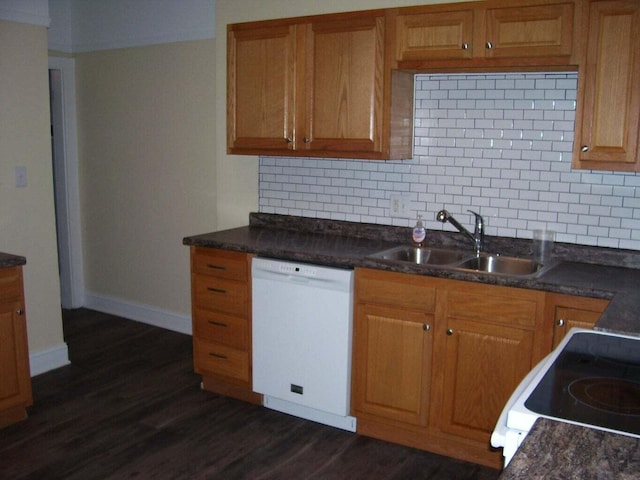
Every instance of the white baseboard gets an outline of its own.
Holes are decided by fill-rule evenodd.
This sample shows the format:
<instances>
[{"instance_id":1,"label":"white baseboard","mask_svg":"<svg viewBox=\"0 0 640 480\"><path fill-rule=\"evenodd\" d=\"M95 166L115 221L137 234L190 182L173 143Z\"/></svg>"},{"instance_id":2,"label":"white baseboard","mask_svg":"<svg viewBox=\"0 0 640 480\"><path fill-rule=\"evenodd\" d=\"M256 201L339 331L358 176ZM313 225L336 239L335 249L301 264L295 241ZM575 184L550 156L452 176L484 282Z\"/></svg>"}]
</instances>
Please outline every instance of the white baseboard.
<instances>
[{"instance_id":1,"label":"white baseboard","mask_svg":"<svg viewBox=\"0 0 640 480\"><path fill-rule=\"evenodd\" d=\"M121 299L86 292L84 306L87 308L155 326L181 333L191 335L192 331L191 317L162 310L152 306L125 301Z\"/></svg>"},{"instance_id":2,"label":"white baseboard","mask_svg":"<svg viewBox=\"0 0 640 480\"><path fill-rule=\"evenodd\" d=\"M29 356L31 377L36 376L54 369L70 364L68 353L68 349L66 343L63 343L58 346L30 354Z\"/></svg>"}]
</instances>

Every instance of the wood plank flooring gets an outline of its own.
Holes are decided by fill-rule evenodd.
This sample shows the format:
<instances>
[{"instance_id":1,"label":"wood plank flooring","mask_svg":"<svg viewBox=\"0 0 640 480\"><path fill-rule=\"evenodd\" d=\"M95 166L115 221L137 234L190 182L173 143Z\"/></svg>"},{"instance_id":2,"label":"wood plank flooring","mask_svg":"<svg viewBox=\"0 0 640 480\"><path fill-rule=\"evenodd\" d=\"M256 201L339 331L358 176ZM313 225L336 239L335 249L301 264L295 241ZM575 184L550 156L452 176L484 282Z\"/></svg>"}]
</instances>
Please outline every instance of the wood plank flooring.
<instances>
[{"instance_id":1,"label":"wood plank flooring","mask_svg":"<svg viewBox=\"0 0 640 480\"><path fill-rule=\"evenodd\" d=\"M317 479L325 480L430 479L497 479L499 471L360 436L203 391L192 368L191 337L86 309L64 311L64 331L72 364L33 378L34 406L30 408L28 420L0 430L0 478L21 479Z\"/></svg>"}]
</instances>

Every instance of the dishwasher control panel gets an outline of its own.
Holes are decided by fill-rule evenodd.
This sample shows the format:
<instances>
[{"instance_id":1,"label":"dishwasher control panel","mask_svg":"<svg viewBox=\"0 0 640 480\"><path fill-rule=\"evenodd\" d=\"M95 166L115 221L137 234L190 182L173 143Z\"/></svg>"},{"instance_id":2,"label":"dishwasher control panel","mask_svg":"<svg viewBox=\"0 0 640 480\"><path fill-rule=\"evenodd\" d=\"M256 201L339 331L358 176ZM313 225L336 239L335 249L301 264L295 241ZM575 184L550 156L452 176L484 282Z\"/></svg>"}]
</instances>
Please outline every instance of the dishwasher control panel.
<instances>
[{"instance_id":1,"label":"dishwasher control panel","mask_svg":"<svg viewBox=\"0 0 640 480\"><path fill-rule=\"evenodd\" d=\"M318 268L312 265L293 263L294 262L277 261L259 258L254 258L254 268L258 268L275 273L286 275L296 275L308 277L316 277L318 273Z\"/></svg>"}]
</instances>

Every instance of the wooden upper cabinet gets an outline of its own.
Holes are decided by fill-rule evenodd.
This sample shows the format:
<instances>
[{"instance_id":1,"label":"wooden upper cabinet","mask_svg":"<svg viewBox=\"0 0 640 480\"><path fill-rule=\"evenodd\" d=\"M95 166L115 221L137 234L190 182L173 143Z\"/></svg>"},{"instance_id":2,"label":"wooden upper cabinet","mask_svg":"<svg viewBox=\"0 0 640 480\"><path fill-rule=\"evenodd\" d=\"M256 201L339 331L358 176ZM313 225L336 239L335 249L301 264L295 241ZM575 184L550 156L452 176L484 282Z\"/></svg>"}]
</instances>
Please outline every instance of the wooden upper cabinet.
<instances>
[{"instance_id":1,"label":"wooden upper cabinet","mask_svg":"<svg viewBox=\"0 0 640 480\"><path fill-rule=\"evenodd\" d=\"M573 48L574 13L574 2L532 6L525 7L521 6L506 8L489 8L486 12L485 51L485 56L489 58L510 57L540 57L571 56Z\"/></svg>"},{"instance_id":2,"label":"wooden upper cabinet","mask_svg":"<svg viewBox=\"0 0 640 480\"><path fill-rule=\"evenodd\" d=\"M308 104L306 122L302 130L302 145L296 144L295 148L325 151L381 152L384 48L384 17L367 17L358 20L315 22L307 26L308 79L306 97Z\"/></svg>"},{"instance_id":3,"label":"wooden upper cabinet","mask_svg":"<svg viewBox=\"0 0 640 480\"><path fill-rule=\"evenodd\" d=\"M250 154L388 159L393 158L410 158L412 154L413 75L408 72L392 72L387 56L386 15L382 12L331 15L232 25L228 26L227 137L229 153Z\"/></svg>"},{"instance_id":4,"label":"wooden upper cabinet","mask_svg":"<svg viewBox=\"0 0 640 480\"><path fill-rule=\"evenodd\" d=\"M230 151L258 149L265 151L287 149L286 139L294 136L295 76L296 28L293 24L276 27L230 30L228 37L228 110L228 147Z\"/></svg>"},{"instance_id":5,"label":"wooden upper cabinet","mask_svg":"<svg viewBox=\"0 0 640 480\"><path fill-rule=\"evenodd\" d=\"M589 5L588 43L585 63L581 69L576 128L576 139L574 145L574 166L578 168L609 170L636 171L640 170L639 128L640 122L640 6L638 0L616 0L612 1L592 1Z\"/></svg>"},{"instance_id":6,"label":"wooden upper cabinet","mask_svg":"<svg viewBox=\"0 0 640 480\"><path fill-rule=\"evenodd\" d=\"M573 63L574 43L574 29L579 17L578 12L580 4L572 0L557 2L546 0L532 0L521 2L511 2L498 0L493 2L471 2L463 4L435 5L403 9L396 19L397 38L396 59L401 67L421 69L438 68L481 68L566 65Z\"/></svg>"},{"instance_id":7,"label":"wooden upper cabinet","mask_svg":"<svg viewBox=\"0 0 640 480\"><path fill-rule=\"evenodd\" d=\"M423 14L416 14L398 15L396 30L397 39L396 46L396 57L398 61L404 61L434 59L470 59L473 54L473 26L474 12L471 8L466 10L438 12Z\"/></svg>"}]
</instances>

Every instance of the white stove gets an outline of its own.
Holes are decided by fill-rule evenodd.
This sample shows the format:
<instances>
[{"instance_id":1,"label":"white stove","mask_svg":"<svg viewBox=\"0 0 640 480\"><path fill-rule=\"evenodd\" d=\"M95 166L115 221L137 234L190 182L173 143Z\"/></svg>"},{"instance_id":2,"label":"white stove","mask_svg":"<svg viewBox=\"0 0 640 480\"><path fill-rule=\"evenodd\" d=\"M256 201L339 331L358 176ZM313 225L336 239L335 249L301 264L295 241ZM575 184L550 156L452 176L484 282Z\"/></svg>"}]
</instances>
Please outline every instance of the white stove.
<instances>
[{"instance_id":1,"label":"white stove","mask_svg":"<svg viewBox=\"0 0 640 480\"><path fill-rule=\"evenodd\" d=\"M502 448L506 467L536 420L541 417L625 435L640 438L640 338L585 329L572 329L554 351L535 367L520 384L507 403L497 423L491 438L492 447Z\"/></svg>"}]
</instances>

